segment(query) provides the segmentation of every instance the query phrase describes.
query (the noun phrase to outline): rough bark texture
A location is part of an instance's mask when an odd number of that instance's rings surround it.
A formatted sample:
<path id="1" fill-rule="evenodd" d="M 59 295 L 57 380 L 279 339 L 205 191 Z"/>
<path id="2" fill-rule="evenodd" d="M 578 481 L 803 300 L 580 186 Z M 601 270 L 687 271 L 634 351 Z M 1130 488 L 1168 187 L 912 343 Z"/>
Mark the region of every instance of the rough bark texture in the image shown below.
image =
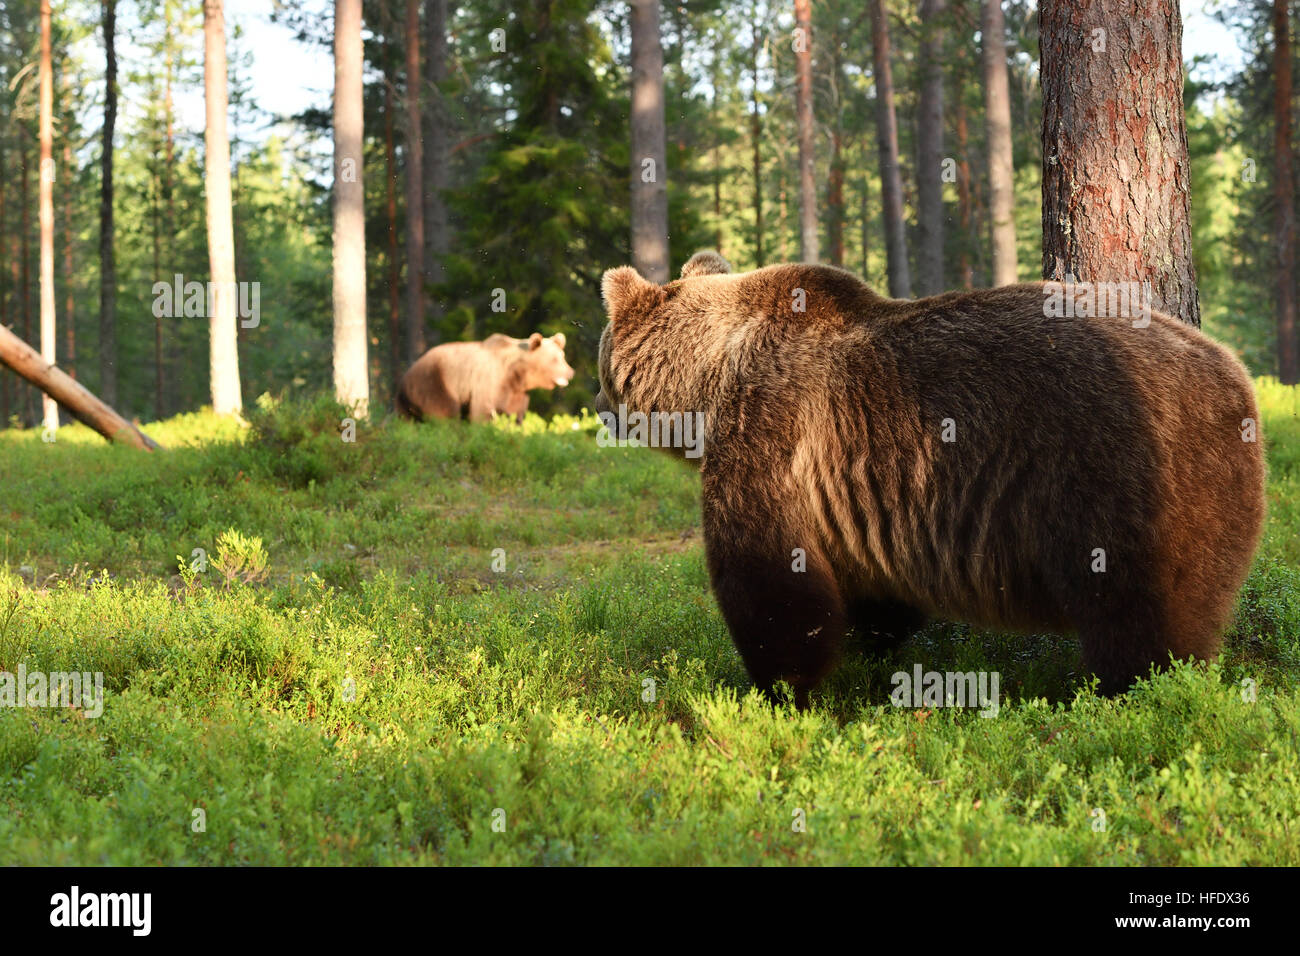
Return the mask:
<path id="1" fill-rule="evenodd" d="M 983 0 L 981 25 L 992 242 L 992 284 L 996 286 L 1017 282 L 1017 257 L 1014 218 L 1014 180 L 1008 72 L 1005 44 L 1005 26 L 1000 0 Z M 1061 0 L 1046 0 L 1042 8 L 1058 4 Z M 1095 0 L 1082 0 L 1089 4 Z"/>
<path id="2" fill-rule="evenodd" d="M 46 361 L 37 351 L 6 328 L 0 325 L 0 365 L 6 366 L 50 396 L 73 416 L 112 441 L 119 441 L 149 451 L 160 446 L 111 408 L 66 374 Z"/>
<path id="3" fill-rule="evenodd" d="M 443 97 L 442 87 L 448 76 L 447 39 L 448 0 L 425 0 L 425 93 L 427 100 L 423 114 L 425 122 L 423 204 L 425 251 L 425 288 L 439 286 L 445 279 L 444 259 L 450 248 L 450 225 L 445 193 L 449 185 L 449 153 L 451 138 L 451 116 Z M 440 340 L 439 321 L 446 311 L 441 296 L 435 292 L 430 300 L 433 324 L 428 337 L 430 344 L 436 345 Z"/>
<path id="4" fill-rule="evenodd" d="M 1277 256 L 1277 293 L 1276 314 L 1278 365 L 1279 378 L 1283 384 L 1297 384 L 1300 380 L 1300 358 L 1297 347 L 1295 274 L 1295 193 L 1292 162 L 1291 137 L 1292 82 L 1289 16 L 1286 0 L 1275 0 L 1273 14 L 1275 53 L 1275 225 Z"/>
<path id="5" fill-rule="evenodd" d="M 422 136 L 420 111 L 422 75 L 420 57 L 419 0 L 407 0 L 405 45 L 406 57 L 406 234 L 407 272 L 406 289 L 408 362 L 415 362 L 427 348 L 424 312 L 423 270 L 425 266 L 425 241 L 423 211 L 424 198 Z"/>
<path id="6" fill-rule="evenodd" d="M 219 294 L 212 296 L 213 310 L 209 317 L 210 385 L 213 412 L 219 415 L 237 415 L 242 408 L 238 362 L 235 284 L 236 280 L 231 193 L 230 154 L 227 126 L 227 78 L 223 0 L 204 0 L 205 158 L 206 217 L 211 281 Z"/>
<path id="7" fill-rule="evenodd" d="M 894 102 L 887 17 L 883 0 L 871 0 L 872 40 L 876 93 L 876 125 L 882 187 L 882 209 L 886 242 L 887 269 L 889 295 L 898 298 L 912 297 L 911 282 L 904 228 L 902 188 L 899 164 L 897 125 Z"/>
<path id="8" fill-rule="evenodd" d="M 800 257 L 802 262 L 813 263 L 819 262 L 819 242 L 815 176 L 814 122 L 812 72 L 812 25 L 810 0 L 795 0 L 796 25 L 802 36 L 795 49 L 796 71 L 796 106 L 799 160 L 800 221 Z"/>
<path id="9" fill-rule="evenodd" d="M 630 0 L 631 46 L 631 242 L 632 264 L 646 279 L 661 285 L 669 280 L 666 141 L 662 51 L 659 26 L 659 0 Z M 647 169 L 647 160 L 653 165 Z"/>
<path id="10" fill-rule="evenodd" d="M 922 0 L 920 9 L 922 33 L 918 145 L 920 171 L 918 177 L 918 209 L 919 243 L 917 269 L 918 292 L 923 296 L 937 294 L 945 290 L 944 262 L 945 238 L 942 168 L 944 157 L 944 71 L 946 64 L 944 53 L 944 33 L 941 20 L 945 10 L 945 0 Z"/>
<path id="11" fill-rule="evenodd" d="M 106 63 L 104 116 L 101 161 L 101 192 L 99 249 L 100 265 L 99 363 L 100 371 L 99 391 L 108 405 L 117 405 L 116 274 L 114 250 L 113 191 L 113 140 L 117 109 L 117 68 L 115 48 L 115 26 L 116 0 L 105 0 L 103 8 L 103 27 Z"/>
<path id="12" fill-rule="evenodd" d="M 53 187 L 55 176 L 53 156 L 53 84 L 51 50 L 51 23 L 50 0 L 41 0 L 40 9 L 39 120 L 40 175 L 39 190 L 40 263 L 40 304 L 41 356 L 51 366 L 56 362 L 56 320 L 55 307 Z M 43 398 L 43 424 L 46 429 L 58 429 L 58 405 L 52 398 L 46 393 Z"/>
<path id="13" fill-rule="evenodd" d="M 363 66 L 361 0 L 335 0 L 334 181 L 333 244 L 334 382 L 337 399 L 363 417 L 368 414 L 369 386 L 367 371 L 365 238 L 362 74 Z M 419 219 L 419 200 L 408 206 L 408 219 Z M 418 274 L 420 258 L 409 261 L 408 266 Z"/>
<path id="14" fill-rule="evenodd" d="M 1180 15 L 1176 0 L 1045 0 L 1040 7 L 1041 68 L 1043 92 L 1043 276 L 1058 279 L 1068 274 L 1087 282 L 1151 282 L 1152 307 L 1199 327 L 1200 318 L 1189 221 L 1189 166 L 1184 118 Z"/>

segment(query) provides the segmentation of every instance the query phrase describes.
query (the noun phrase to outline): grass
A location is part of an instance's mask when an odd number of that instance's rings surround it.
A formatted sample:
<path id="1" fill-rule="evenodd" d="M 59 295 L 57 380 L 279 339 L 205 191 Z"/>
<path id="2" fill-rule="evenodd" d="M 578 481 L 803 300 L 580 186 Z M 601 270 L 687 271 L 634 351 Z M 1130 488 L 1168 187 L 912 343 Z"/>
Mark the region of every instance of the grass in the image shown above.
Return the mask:
<path id="1" fill-rule="evenodd" d="M 340 410 L 330 402 L 259 406 L 248 429 L 194 414 L 147 427 L 170 450 L 150 456 L 109 445 L 78 425 L 46 445 L 34 431 L 0 433 L 0 670 L 102 672 L 106 696 L 101 717 L 71 707 L 0 708 L 0 864 L 720 864 L 785 863 L 1167 865 L 1300 863 L 1300 411 L 1295 390 L 1259 382 L 1271 473 L 1269 527 L 1220 662 L 1162 672 L 1118 700 L 1099 699 L 1078 676 L 1078 646 L 1067 637 L 1002 635 L 937 623 L 884 661 L 850 657 L 804 714 L 768 707 L 754 696 L 709 592 L 699 535 L 697 475 L 652 450 L 597 448 L 592 418 L 529 419 L 524 428 L 387 421 L 358 426 L 355 443 L 340 440 Z M 967 709 L 890 707 L 891 674 L 920 662 L 928 670 L 998 670 L 1003 706 L 991 720 Z"/>

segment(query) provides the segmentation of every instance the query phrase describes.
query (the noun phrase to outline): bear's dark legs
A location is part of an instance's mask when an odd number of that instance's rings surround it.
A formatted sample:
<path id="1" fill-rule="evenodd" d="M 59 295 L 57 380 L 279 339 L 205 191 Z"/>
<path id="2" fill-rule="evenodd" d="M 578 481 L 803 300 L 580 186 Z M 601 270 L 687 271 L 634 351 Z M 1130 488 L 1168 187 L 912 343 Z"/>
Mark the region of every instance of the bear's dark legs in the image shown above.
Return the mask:
<path id="1" fill-rule="evenodd" d="M 1159 668 L 1168 664 L 1171 649 L 1177 657 L 1179 642 L 1172 640 L 1167 620 L 1152 596 L 1131 594 L 1129 600 L 1113 602 L 1114 606 L 1093 608 L 1079 624 L 1078 629 L 1083 651 L 1083 665 L 1086 673 L 1096 675 L 1099 681 L 1099 692 L 1106 696 L 1115 696 L 1128 690 L 1135 680 L 1147 677 L 1153 664 Z"/>
<path id="2" fill-rule="evenodd" d="M 926 619 L 924 613 L 908 605 L 894 601 L 860 600 L 848 604 L 848 620 L 863 651 L 878 653 L 894 650 L 924 626 Z"/>
<path id="3" fill-rule="evenodd" d="M 794 690 L 796 707 L 807 709 L 810 692 L 838 660 L 846 628 L 844 606 L 828 570 L 809 556 L 807 570 L 795 571 L 786 559 L 762 559 L 738 549 L 736 553 L 719 555 L 710 547 L 710 570 L 716 599 L 753 682 L 773 701 L 777 682 L 786 680 Z"/>

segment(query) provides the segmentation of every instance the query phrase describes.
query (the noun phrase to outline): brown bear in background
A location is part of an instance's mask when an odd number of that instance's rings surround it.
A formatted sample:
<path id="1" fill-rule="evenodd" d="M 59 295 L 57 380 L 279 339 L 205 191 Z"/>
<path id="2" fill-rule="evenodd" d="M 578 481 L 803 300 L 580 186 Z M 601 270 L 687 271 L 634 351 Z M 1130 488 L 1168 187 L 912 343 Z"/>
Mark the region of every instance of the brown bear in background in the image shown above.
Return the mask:
<path id="1" fill-rule="evenodd" d="M 565 337 L 562 332 L 545 339 L 539 332 L 527 339 L 522 341 L 502 334 L 493 334 L 482 342 L 454 342 L 437 346 L 427 351 L 403 376 L 398 386 L 396 404 L 398 412 L 416 421 L 435 417 L 450 418 L 467 417 L 472 421 L 489 421 L 498 413 L 512 415 L 521 423 L 529 403 L 528 390 L 566 386 L 575 374 L 564 355 Z"/>
<path id="2" fill-rule="evenodd" d="M 1193 328 L 1153 311 L 1147 324 L 1116 317 L 1048 318 L 1048 283 L 1031 283 L 910 300 L 884 299 L 849 272 L 825 266 L 780 264 L 737 276 L 716 253 L 700 253 L 683 270 L 683 278 L 659 287 L 627 267 L 607 271 L 601 284 L 609 321 L 600 341 L 598 411 L 703 412 L 702 513 L 707 563 L 718 604 L 754 682 L 770 695 L 777 681 L 790 682 L 799 708 L 835 663 L 848 628 L 879 645 L 897 644 L 930 615 L 1004 629 L 1075 631 L 1103 693 L 1115 694 L 1171 657 L 1213 658 L 1258 544 L 1265 507 L 1265 470 L 1251 379 L 1230 352 Z"/>

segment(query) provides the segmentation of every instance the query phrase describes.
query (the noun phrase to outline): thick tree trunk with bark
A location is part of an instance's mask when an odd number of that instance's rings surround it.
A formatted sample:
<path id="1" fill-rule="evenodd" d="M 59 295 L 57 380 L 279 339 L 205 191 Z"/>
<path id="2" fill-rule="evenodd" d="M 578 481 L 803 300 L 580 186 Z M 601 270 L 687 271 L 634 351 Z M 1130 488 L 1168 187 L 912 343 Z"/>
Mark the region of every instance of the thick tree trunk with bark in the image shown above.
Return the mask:
<path id="1" fill-rule="evenodd" d="M 420 105 L 423 77 L 420 58 L 419 0 L 407 0 L 405 40 L 406 64 L 406 235 L 407 269 L 406 294 L 408 341 L 408 361 L 412 363 L 422 355 L 427 347 L 425 328 L 423 274 L 425 263 L 425 241 L 423 211 L 424 199 L 422 137 Z"/>
<path id="2" fill-rule="evenodd" d="M 882 188 L 882 205 L 886 243 L 888 286 L 890 296 L 897 298 L 912 297 L 911 281 L 906 244 L 901 177 L 899 165 L 898 137 L 890 61 L 890 44 L 884 0 L 871 0 L 873 58 L 876 92 L 876 125 Z"/>
<path id="3" fill-rule="evenodd" d="M 61 370 L 49 363 L 33 348 L 6 328 L 0 325 L 0 365 L 6 366 L 50 396 L 73 416 L 112 441 L 122 442 L 146 450 L 160 447 L 131 423 Z"/>
<path id="4" fill-rule="evenodd" d="M 1010 99 L 1005 39 L 1005 26 L 1000 0 L 982 0 L 982 19 L 981 24 L 991 224 L 992 230 L 993 286 L 1012 284 L 1017 281 L 1017 257 L 1014 218 L 1014 177 L 1010 111 Z M 1061 0 L 1046 0 L 1045 7 Z M 1040 30 L 1042 20 L 1040 7 Z"/>
<path id="5" fill-rule="evenodd" d="M 55 311 L 53 187 L 55 179 L 55 169 L 53 157 L 53 83 L 51 49 L 51 23 L 50 0 L 41 0 L 40 7 L 39 118 L 40 179 L 39 186 L 40 266 L 40 317 L 42 358 L 52 366 L 56 361 L 56 315 Z M 56 430 L 58 426 L 58 405 L 52 398 L 46 393 L 43 398 L 43 425 L 48 430 Z"/>
<path id="6" fill-rule="evenodd" d="M 451 114 L 444 99 L 442 87 L 448 76 L 447 28 L 448 0 L 425 0 L 425 91 L 427 102 L 423 112 L 425 127 L 424 143 L 423 210 L 425 249 L 424 279 L 427 286 L 438 286 L 446 280 L 444 260 L 450 248 L 450 223 L 445 194 L 450 182 Z M 440 322 L 446 310 L 441 294 L 436 293 L 432 299 L 432 324 L 427 341 L 435 345 L 440 342 Z"/>
<path id="7" fill-rule="evenodd" d="M 632 264 L 648 281 L 662 284 L 669 281 L 668 217 L 663 57 L 659 24 L 659 0 L 630 0 L 631 46 L 631 242 Z"/>
<path id="8" fill-rule="evenodd" d="M 796 108 L 798 140 L 800 208 L 800 259 L 806 263 L 815 263 L 820 260 L 815 175 L 814 120 L 812 74 L 812 24 L 810 0 L 795 0 L 796 26 L 797 31 L 794 46 L 796 65 Z"/>
<path id="9" fill-rule="evenodd" d="M 1041 68 L 1043 92 L 1043 275 L 1058 280 L 1069 274 L 1084 282 L 1150 282 L 1153 307 L 1196 326 L 1200 319 L 1189 219 L 1189 165 L 1184 117 L 1180 18 L 1177 0 L 1044 0 L 1040 7 Z"/>
<path id="10" fill-rule="evenodd" d="M 116 279 L 113 208 L 114 198 L 113 166 L 114 152 L 113 141 L 117 110 L 117 70 L 115 46 L 115 28 L 116 0 L 103 0 L 103 27 L 106 59 L 104 116 L 101 161 L 101 192 L 99 249 L 100 269 L 99 359 L 100 375 L 99 391 L 108 405 L 117 405 Z"/>
<path id="11" fill-rule="evenodd" d="M 229 139 L 227 128 L 227 77 L 223 1 L 204 0 L 204 68 L 206 112 L 205 145 L 205 185 L 207 231 L 211 281 L 214 285 L 213 314 L 209 316 L 210 384 L 213 411 L 219 415 L 238 415 L 242 409 L 237 347 L 236 280 L 232 210 Z"/>
<path id="12" fill-rule="evenodd" d="M 944 54 L 944 33 L 940 19 L 945 12 L 945 0 L 922 0 L 920 9 L 922 34 L 918 146 L 920 169 L 918 180 L 918 209 L 919 243 L 917 270 L 918 291 L 922 296 L 937 294 L 945 290 L 944 262 L 945 234 L 942 169 L 944 158 L 944 70 L 947 64 Z"/>
<path id="13" fill-rule="evenodd" d="M 333 273 L 334 344 L 333 364 L 335 391 L 339 402 L 355 410 L 362 418 L 368 414 L 369 386 L 367 375 L 365 222 L 363 171 L 363 64 L 361 0 L 335 0 L 335 31 Z M 419 219 L 419 199 L 407 209 L 408 219 Z M 412 258 L 407 266 L 418 275 L 421 258 Z M 419 71 L 408 72 L 408 82 L 418 82 Z M 418 139 L 418 116 L 412 129 Z"/>
<path id="14" fill-rule="evenodd" d="M 1276 312 L 1278 371 L 1281 383 L 1291 385 L 1300 383 L 1300 350 L 1297 343 L 1296 310 L 1295 190 L 1291 141 L 1292 78 L 1289 12 L 1286 0 L 1274 0 L 1273 21 L 1275 53 L 1275 143 L 1274 147 L 1275 187 L 1275 226 L 1277 254 L 1277 295 Z"/>

